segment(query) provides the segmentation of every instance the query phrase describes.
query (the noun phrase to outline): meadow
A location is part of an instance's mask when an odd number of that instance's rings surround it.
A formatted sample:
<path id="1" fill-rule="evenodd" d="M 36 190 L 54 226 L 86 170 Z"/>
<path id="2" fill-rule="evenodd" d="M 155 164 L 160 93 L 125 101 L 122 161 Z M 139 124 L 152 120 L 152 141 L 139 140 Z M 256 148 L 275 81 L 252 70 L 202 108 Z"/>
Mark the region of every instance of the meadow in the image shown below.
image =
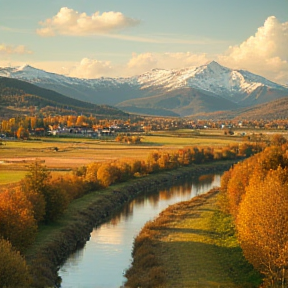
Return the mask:
<path id="1" fill-rule="evenodd" d="M 175 204 L 160 213 L 159 217 L 145 225 L 134 241 L 133 262 L 132 266 L 126 273 L 128 279 L 127 287 L 161 287 L 166 288 L 189 287 L 194 288 L 209 287 L 246 288 L 259 287 L 262 278 L 244 258 L 234 233 L 229 217 L 219 212 L 216 204 L 218 191 L 216 189 L 210 192 L 192 199 L 192 200 Z"/>
<path id="2" fill-rule="evenodd" d="M 4 185 L 21 180 L 24 176 L 30 163 L 37 159 L 43 163 L 48 169 L 54 173 L 66 173 L 78 167 L 80 167 L 92 162 L 114 161 L 121 158 L 128 159 L 134 158 L 141 159 L 146 159 L 148 154 L 152 151 L 157 150 L 166 150 L 191 146 L 203 147 L 204 146 L 215 147 L 228 145 L 234 143 L 241 143 L 242 137 L 236 136 L 224 135 L 223 130 L 200 130 L 182 129 L 182 130 L 159 132 L 155 132 L 141 135 L 141 144 L 134 144 L 120 143 L 110 138 L 105 140 L 100 139 L 82 138 L 72 138 L 48 137 L 36 138 L 28 140 L 5 140 L 0 147 L 0 185 Z"/>

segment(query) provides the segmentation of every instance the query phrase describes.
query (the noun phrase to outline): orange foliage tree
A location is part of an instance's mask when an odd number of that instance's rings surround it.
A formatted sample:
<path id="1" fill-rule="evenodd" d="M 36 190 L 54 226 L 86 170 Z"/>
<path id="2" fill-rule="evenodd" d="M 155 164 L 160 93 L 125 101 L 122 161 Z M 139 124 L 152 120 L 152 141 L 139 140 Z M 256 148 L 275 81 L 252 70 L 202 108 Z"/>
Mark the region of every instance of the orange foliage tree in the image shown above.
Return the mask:
<path id="1" fill-rule="evenodd" d="M 273 287 L 279 287 L 276 285 L 283 287 L 287 287 L 288 281 L 288 181 L 288 170 L 280 167 L 276 170 L 270 170 L 264 179 L 257 176 L 252 178 L 249 185 L 246 190 L 246 195 L 240 205 L 239 211 L 236 223 L 240 243 L 246 258 L 256 269 L 266 276 L 266 282 Z"/>
<path id="2" fill-rule="evenodd" d="M 103 187 L 107 187 L 115 182 L 117 178 L 116 169 L 115 167 L 108 163 L 103 163 L 100 167 L 97 172 L 97 178 L 99 182 Z"/>
<path id="3" fill-rule="evenodd" d="M 34 218 L 31 204 L 26 197 L 23 192 L 19 189 L 15 189 L 13 190 L 6 190 L 0 193 L 0 233 L 1 237 L 10 241 L 15 248 L 20 251 L 24 251 L 34 240 L 36 235 L 37 228 L 37 224 Z"/>

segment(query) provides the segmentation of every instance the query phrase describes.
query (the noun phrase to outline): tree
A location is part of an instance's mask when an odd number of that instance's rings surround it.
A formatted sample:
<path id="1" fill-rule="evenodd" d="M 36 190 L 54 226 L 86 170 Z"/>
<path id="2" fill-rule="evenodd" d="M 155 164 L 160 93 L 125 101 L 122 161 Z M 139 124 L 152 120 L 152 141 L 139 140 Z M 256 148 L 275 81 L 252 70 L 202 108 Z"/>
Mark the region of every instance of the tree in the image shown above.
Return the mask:
<path id="1" fill-rule="evenodd" d="M 153 151 L 155 152 L 150 152 L 147 157 L 147 168 L 148 168 L 150 173 L 156 172 L 159 171 L 159 167 L 158 160 L 160 158 L 160 154 L 159 151 Z"/>
<path id="2" fill-rule="evenodd" d="M 88 163 L 86 171 L 85 180 L 89 182 L 96 183 L 98 182 L 97 175 L 98 169 L 100 168 L 101 164 L 101 163 L 94 162 L 89 164 Z"/>
<path id="3" fill-rule="evenodd" d="M 126 181 L 131 178 L 132 174 L 131 169 L 131 167 L 129 163 L 126 162 L 128 161 L 122 160 L 118 160 L 112 165 L 116 168 L 115 173 L 117 173 L 117 181 Z"/>
<path id="4" fill-rule="evenodd" d="M 252 163 L 251 159 L 247 159 L 246 161 L 238 163 L 231 172 L 230 177 L 227 182 L 226 185 L 227 196 L 229 204 L 229 210 L 232 215 L 233 215 L 235 219 L 237 217 L 239 205 L 243 198 L 245 194 L 245 190 L 249 183 L 250 177 L 256 168 L 255 165 L 250 164 Z M 223 182 L 224 184 L 224 179 Z"/>
<path id="5" fill-rule="evenodd" d="M 47 189 L 51 175 L 47 168 L 43 166 L 40 162 L 36 160 L 35 162 L 30 165 L 28 174 L 25 177 L 21 182 L 22 189 L 24 192 L 27 198 L 31 203 L 33 207 L 34 215 L 35 219 L 39 222 L 44 219 L 45 211 L 45 206 L 46 204 L 44 195 L 45 189 Z"/>
<path id="6" fill-rule="evenodd" d="M 271 143 L 273 145 L 280 146 L 288 142 L 287 141 L 287 140 L 283 135 L 279 134 L 275 134 L 272 136 Z"/>
<path id="7" fill-rule="evenodd" d="M 25 261 L 20 254 L 20 253 L 14 250 L 10 242 L 0 238 L 0 257 L 1 261 L 0 270 L 0 287 L 4 287 L 8 288 L 19 287 L 27 288 L 30 287 L 31 282 L 31 278 L 29 274 L 28 268 Z"/>
<path id="8" fill-rule="evenodd" d="M 169 153 L 164 151 L 162 151 L 160 155 L 160 157 L 157 162 L 159 166 L 160 169 L 164 170 L 168 168 L 169 166 Z"/>
<path id="9" fill-rule="evenodd" d="M 46 205 L 45 208 L 45 214 L 44 219 L 46 223 L 56 221 L 63 213 L 67 207 L 69 202 L 69 200 L 66 192 L 64 188 L 60 186 L 57 185 L 57 181 L 53 184 L 52 182 L 49 186 L 46 186 L 44 191 L 43 192 L 44 197 Z"/>
<path id="10" fill-rule="evenodd" d="M 100 167 L 97 172 L 97 178 L 101 185 L 105 187 L 107 187 L 116 181 L 117 177 L 117 176 L 115 173 L 115 167 L 107 163 L 103 163 Z"/>
<path id="11" fill-rule="evenodd" d="M 20 189 L 15 189 L 13 190 L 6 190 L 0 193 L 0 236 L 7 240 L 9 240 L 12 244 L 18 250 L 22 252 L 34 241 L 36 235 L 37 227 L 36 222 L 34 218 L 31 204 L 23 193 Z"/>
<path id="12" fill-rule="evenodd" d="M 246 259 L 259 271 L 266 276 L 266 280 L 271 286 L 276 285 L 281 283 L 281 287 L 287 287 L 288 273 L 288 185 L 287 180 L 288 170 L 280 167 L 276 170 L 270 170 L 265 178 L 259 178 L 257 175 L 252 178 L 249 185 L 246 190 L 246 195 L 240 205 L 236 226 L 241 246 Z"/>

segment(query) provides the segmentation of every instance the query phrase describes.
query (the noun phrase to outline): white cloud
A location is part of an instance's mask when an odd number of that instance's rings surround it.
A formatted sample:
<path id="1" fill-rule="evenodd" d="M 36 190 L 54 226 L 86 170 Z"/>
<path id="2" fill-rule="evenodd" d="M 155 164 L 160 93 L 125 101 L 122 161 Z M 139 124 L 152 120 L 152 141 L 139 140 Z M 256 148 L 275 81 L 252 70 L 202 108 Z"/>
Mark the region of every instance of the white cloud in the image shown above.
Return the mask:
<path id="1" fill-rule="evenodd" d="M 139 54 L 133 53 L 131 59 L 126 64 L 118 65 L 114 64 L 109 61 L 100 61 L 95 59 L 83 58 L 79 63 L 66 63 L 65 67 L 62 67 L 61 72 L 58 68 L 59 73 L 64 74 L 68 76 L 82 78 L 114 77 L 126 77 L 139 75 L 154 68 L 170 69 L 174 69 L 200 65 L 210 60 L 206 56 L 206 54 L 193 54 L 189 52 L 185 53 L 167 53 L 163 54 L 159 53 L 145 53 Z"/>
<path id="2" fill-rule="evenodd" d="M 134 53 L 128 63 L 126 69 L 127 73 L 130 75 L 140 74 L 154 68 L 169 69 L 177 69 L 201 65 L 206 62 L 210 60 L 205 53 L 198 54 L 194 54 L 190 52 L 182 53 L 146 53 L 138 54 Z"/>
<path id="3" fill-rule="evenodd" d="M 24 45 L 12 46 L 13 45 L 0 44 L 0 54 L 32 54 L 32 51 L 28 50 Z"/>
<path id="4" fill-rule="evenodd" d="M 105 34 L 117 31 L 127 27 L 136 26 L 140 21 L 125 16 L 120 12 L 108 11 L 110 12 L 103 12 L 102 14 L 98 11 L 93 14 L 89 16 L 85 13 L 80 13 L 74 10 L 67 7 L 62 7 L 58 13 L 54 16 L 39 23 L 44 28 L 37 29 L 37 33 L 42 36 L 53 36 L 58 34 L 63 35 L 73 35 L 82 36 L 94 34 Z"/>
<path id="5" fill-rule="evenodd" d="M 269 16 L 266 20 L 263 26 L 258 29 L 254 36 L 249 37 L 248 39 L 239 45 L 229 47 L 228 51 L 223 55 L 219 55 L 219 62 L 224 65 L 233 68 L 245 69 L 254 73 L 259 74 L 272 80 L 281 83 L 288 83 L 288 22 L 280 23 L 275 16 Z"/>
<path id="6" fill-rule="evenodd" d="M 100 61 L 93 59 L 83 58 L 80 62 L 80 63 L 70 68 L 69 76 L 73 77 L 84 78 L 97 78 L 103 76 L 112 76 L 112 75 L 115 71 L 109 61 Z"/>
<path id="7" fill-rule="evenodd" d="M 203 53 L 182 52 L 176 53 L 155 53 L 151 52 L 141 53 L 133 53 L 130 58 L 126 62 L 121 64 L 112 62 L 108 59 L 104 60 L 84 58 L 79 62 L 38 62 L 36 66 L 49 71 L 82 78 L 113 77 L 125 77 L 138 75 L 154 68 L 175 69 L 201 65 L 211 60 L 217 60 L 221 64 L 228 67 L 238 69 L 244 69 L 263 76 L 278 83 L 288 84 L 288 22 L 281 23 L 276 17 L 272 16 L 267 18 L 263 26 L 258 28 L 255 34 L 248 38 L 242 43 L 238 45 L 232 46 L 224 53 L 219 55 L 210 55 Z M 92 33 L 99 33 L 104 31 L 111 31 L 115 28 L 124 27 L 124 25 L 112 25 L 110 20 L 108 25 L 102 23 L 104 13 L 102 15 L 95 13 L 101 20 L 94 23 L 93 16 L 89 17 L 84 13 L 80 14 L 71 9 L 66 8 L 62 8 L 58 14 L 54 17 L 45 21 L 43 29 L 48 30 L 44 33 L 53 35 L 58 34 L 72 33 L 80 35 Z M 0 44 L 0 54 L 25 53 L 32 53 L 23 46 L 14 47 Z M 132 41 L 140 41 L 147 42 L 154 39 L 137 37 L 127 38 Z M 122 35 L 116 34 L 105 34 L 105 37 L 114 37 L 122 39 Z M 165 39 L 160 37 L 157 41 L 168 41 L 170 38 Z M 93 26 L 97 22 L 103 24 L 97 26 L 97 29 Z M 81 26 L 78 20 L 83 18 Z M 116 20 L 112 23 L 120 23 L 121 21 Z M 126 55 L 122 55 L 122 60 L 125 56 Z M 115 12 L 106 12 L 114 14 Z M 108 27 L 114 27 L 109 30 Z M 88 24 L 83 20 L 87 20 Z"/>

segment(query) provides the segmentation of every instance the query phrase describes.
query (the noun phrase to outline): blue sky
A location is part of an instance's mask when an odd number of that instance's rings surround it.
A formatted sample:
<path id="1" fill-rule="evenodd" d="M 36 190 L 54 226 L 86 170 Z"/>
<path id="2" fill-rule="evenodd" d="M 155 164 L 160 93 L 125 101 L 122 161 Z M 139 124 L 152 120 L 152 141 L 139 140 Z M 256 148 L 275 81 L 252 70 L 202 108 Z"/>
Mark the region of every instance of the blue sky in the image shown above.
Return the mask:
<path id="1" fill-rule="evenodd" d="M 154 68 L 174 69 L 200 65 L 214 59 L 224 66 L 239 69 L 245 69 L 280 83 L 288 83 L 288 0 L 173 0 L 149 0 L 145 1 L 127 0 L 26 0 L 0 0 L 0 66 L 12 66 L 28 64 L 41 69 L 76 77 L 93 78 L 104 76 L 129 76 L 139 74 Z"/>

